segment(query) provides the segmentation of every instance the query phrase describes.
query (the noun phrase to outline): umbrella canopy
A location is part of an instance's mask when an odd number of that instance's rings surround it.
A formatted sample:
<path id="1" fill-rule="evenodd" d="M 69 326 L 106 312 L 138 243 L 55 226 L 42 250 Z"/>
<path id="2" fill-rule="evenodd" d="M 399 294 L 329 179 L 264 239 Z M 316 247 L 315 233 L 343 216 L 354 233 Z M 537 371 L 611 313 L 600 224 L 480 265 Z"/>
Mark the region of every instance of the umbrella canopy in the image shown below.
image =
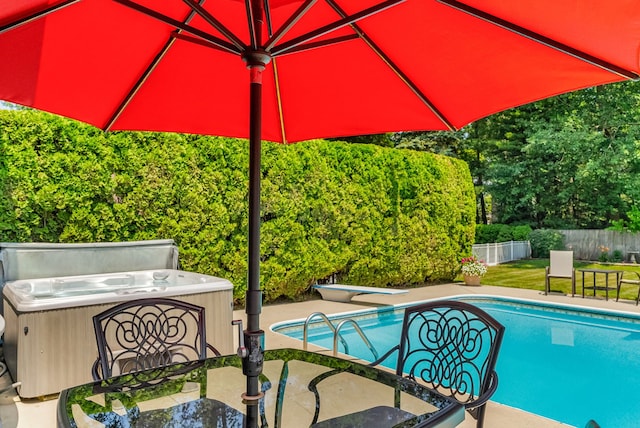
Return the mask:
<path id="1" fill-rule="evenodd" d="M 467 0 L 465 4 L 452 0 L 265 0 L 259 2 L 235 0 L 4 0 L 0 13 L 0 98 L 85 121 L 102 129 L 171 131 L 249 138 L 249 89 L 246 64 L 251 51 L 264 51 L 271 59 L 262 76 L 262 140 L 292 142 L 306 139 L 410 130 L 438 130 L 458 128 L 494 112 L 572 90 L 637 77 L 640 36 L 640 4 L 633 0 L 594 0 L 572 1 L 542 0 Z M 259 35 L 246 16 L 252 10 L 256 18 L 264 8 L 263 28 Z M 41 19 L 30 19 L 49 9 L 55 9 Z"/>
<path id="2" fill-rule="evenodd" d="M 640 34 L 640 2 L 633 0 L 468 0 L 464 3 L 449 0 L 4 0 L 0 9 L 0 99 L 68 116 L 107 130 L 145 130 L 196 133 L 249 138 L 251 142 L 249 209 L 249 279 L 247 299 L 246 362 L 247 396 L 257 396 L 261 359 L 260 337 L 259 236 L 260 140 L 293 142 L 312 138 L 367 134 L 393 131 L 454 129 L 498 111 L 568 91 L 637 77 Z"/>

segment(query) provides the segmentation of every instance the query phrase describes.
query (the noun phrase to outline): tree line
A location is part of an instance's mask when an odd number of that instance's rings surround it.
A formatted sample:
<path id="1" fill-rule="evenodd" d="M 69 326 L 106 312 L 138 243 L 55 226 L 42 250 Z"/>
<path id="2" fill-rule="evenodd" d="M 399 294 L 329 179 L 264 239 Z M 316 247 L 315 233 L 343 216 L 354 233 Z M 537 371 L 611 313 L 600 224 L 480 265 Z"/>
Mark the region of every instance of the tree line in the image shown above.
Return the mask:
<path id="1" fill-rule="evenodd" d="M 378 144 L 444 154 L 468 161 L 476 189 L 477 207 L 476 215 L 478 224 L 497 223 L 529 226 L 535 228 L 604 228 L 614 225 L 632 228 L 640 206 L 640 82 L 626 82 L 591 88 L 561 95 L 499 113 L 477 121 L 456 132 L 409 132 L 375 136 L 372 141 Z M 350 141 L 368 141 L 364 137 L 359 137 Z"/>

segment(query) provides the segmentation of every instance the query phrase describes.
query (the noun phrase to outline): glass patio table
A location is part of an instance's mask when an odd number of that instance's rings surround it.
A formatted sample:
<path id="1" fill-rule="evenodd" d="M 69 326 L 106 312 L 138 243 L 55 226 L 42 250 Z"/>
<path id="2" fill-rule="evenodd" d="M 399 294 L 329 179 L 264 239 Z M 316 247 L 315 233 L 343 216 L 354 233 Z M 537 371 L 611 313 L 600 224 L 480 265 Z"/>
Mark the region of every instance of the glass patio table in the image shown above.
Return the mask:
<path id="1" fill-rule="evenodd" d="M 455 427 L 464 420 L 464 408 L 461 404 L 430 389 L 385 370 L 360 364 L 350 360 L 294 349 L 265 350 L 263 373 L 260 378 L 260 388 L 264 395 L 256 400 L 242 400 L 241 393 L 246 389 L 246 379 L 242 371 L 242 359 L 235 355 L 211 358 L 203 361 L 176 364 L 162 368 L 129 374 L 66 389 L 60 393 L 57 415 L 57 424 L 59 428 L 109 427 L 249 427 L 365 427 Z"/>

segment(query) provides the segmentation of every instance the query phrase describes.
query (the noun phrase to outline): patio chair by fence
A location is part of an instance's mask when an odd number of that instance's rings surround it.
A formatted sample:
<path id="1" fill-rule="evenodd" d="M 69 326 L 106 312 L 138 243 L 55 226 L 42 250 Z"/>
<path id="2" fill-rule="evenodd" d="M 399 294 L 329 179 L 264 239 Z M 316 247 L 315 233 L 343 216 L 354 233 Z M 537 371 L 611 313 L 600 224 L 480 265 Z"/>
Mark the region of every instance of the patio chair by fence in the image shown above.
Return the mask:
<path id="1" fill-rule="evenodd" d="M 206 359 L 208 349 L 215 355 L 221 355 L 215 348 L 206 342 L 205 319 L 205 311 L 203 307 L 172 299 L 162 298 L 150 298 L 124 302 L 100 313 L 93 317 L 94 327 L 98 350 L 98 358 L 91 369 L 95 380 L 105 379 L 120 374 L 161 367 L 177 362 L 184 362 Z"/>
<path id="2" fill-rule="evenodd" d="M 396 373 L 417 382 L 424 383 L 442 394 L 453 398 L 465 406 L 466 410 L 476 419 L 478 428 L 483 426 L 486 403 L 497 389 L 498 379 L 495 367 L 504 332 L 504 326 L 478 307 L 462 302 L 443 300 L 416 305 L 405 309 L 403 324 L 399 343 L 370 365 L 378 365 L 397 351 Z M 376 414 L 380 409 L 370 409 L 376 418 L 384 417 L 390 420 L 402 420 L 402 412 L 399 408 L 400 394 L 396 394 L 395 412 L 386 409 L 384 414 Z M 318 383 L 332 374 L 328 372 L 319 376 L 311 382 L 310 389 L 314 390 Z M 341 427 L 340 421 L 333 419 L 331 427 Z"/>
<path id="3" fill-rule="evenodd" d="M 545 289 L 544 294 L 547 295 L 550 291 L 550 278 L 562 278 L 571 280 L 572 297 L 575 295 L 575 269 L 573 266 L 573 251 L 566 251 L 550 250 L 550 265 L 545 268 Z"/>
<path id="4" fill-rule="evenodd" d="M 618 289 L 618 296 L 616 300 L 618 302 L 619 294 L 622 285 L 627 284 L 632 285 L 638 287 L 638 294 L 636 300 L 636 306 L 640 301 L 640 273 L 633 271 L 622 271 L 622 276 L 621 274 L 617 285 Z M 630 278 L 633 273 L 636 276 Z M 626 274 L 626 279 L 625 277 Z"/>

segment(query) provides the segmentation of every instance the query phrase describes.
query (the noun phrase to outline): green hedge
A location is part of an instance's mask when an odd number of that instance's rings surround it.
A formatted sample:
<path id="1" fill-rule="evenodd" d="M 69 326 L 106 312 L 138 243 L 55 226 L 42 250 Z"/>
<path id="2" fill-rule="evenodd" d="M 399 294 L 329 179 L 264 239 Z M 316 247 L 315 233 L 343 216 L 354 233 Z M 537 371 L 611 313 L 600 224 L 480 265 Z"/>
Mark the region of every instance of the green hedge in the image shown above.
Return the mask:
<path id="1" fill-rule="evenodd" d="M 564 250 L 564 235 L 556 230 L 546 229 L 536 229 L 530 233 L 530 240 L 532 255 L 535 258 L 549 258 L 550 250 Z"/>
<path id="2" fill-rule="evenodd" d="M 243 301 L 246 284 L 247 235 L 248 144 L 244 140 L 176 134 L 124 132 L 105 134 L 90 126 L 36 111 L 1 111 L 0 116 L 1 182 L 0 237 L 3 241 L 28 242 L 94 242 L 173 238 L 178 243 L 182 268 L 229 278 L 234 283 L 236 300 Z M 451 158 L 417 152 L 324 141 L 313 141 L 288 146 L 265 143 L 263 147 L 261 278 L 266 302 L 282 297 L 297 299 L 316 281 L 335 274 L 341 282 L 371 286 L 393 286 L 454 279 L 460 256 L 469 254 L 474 237 L 475 198 L 467 164 Z"/>
<path id="3" fill-rule="evenodd" d="M 531 226 L 525 225 L 514 226 L 503 224 L 476 224 L 475 243 L 478 244 L 502 242 L 511 241 L 524 241 L 528 240 L 532 230 Z"/>

